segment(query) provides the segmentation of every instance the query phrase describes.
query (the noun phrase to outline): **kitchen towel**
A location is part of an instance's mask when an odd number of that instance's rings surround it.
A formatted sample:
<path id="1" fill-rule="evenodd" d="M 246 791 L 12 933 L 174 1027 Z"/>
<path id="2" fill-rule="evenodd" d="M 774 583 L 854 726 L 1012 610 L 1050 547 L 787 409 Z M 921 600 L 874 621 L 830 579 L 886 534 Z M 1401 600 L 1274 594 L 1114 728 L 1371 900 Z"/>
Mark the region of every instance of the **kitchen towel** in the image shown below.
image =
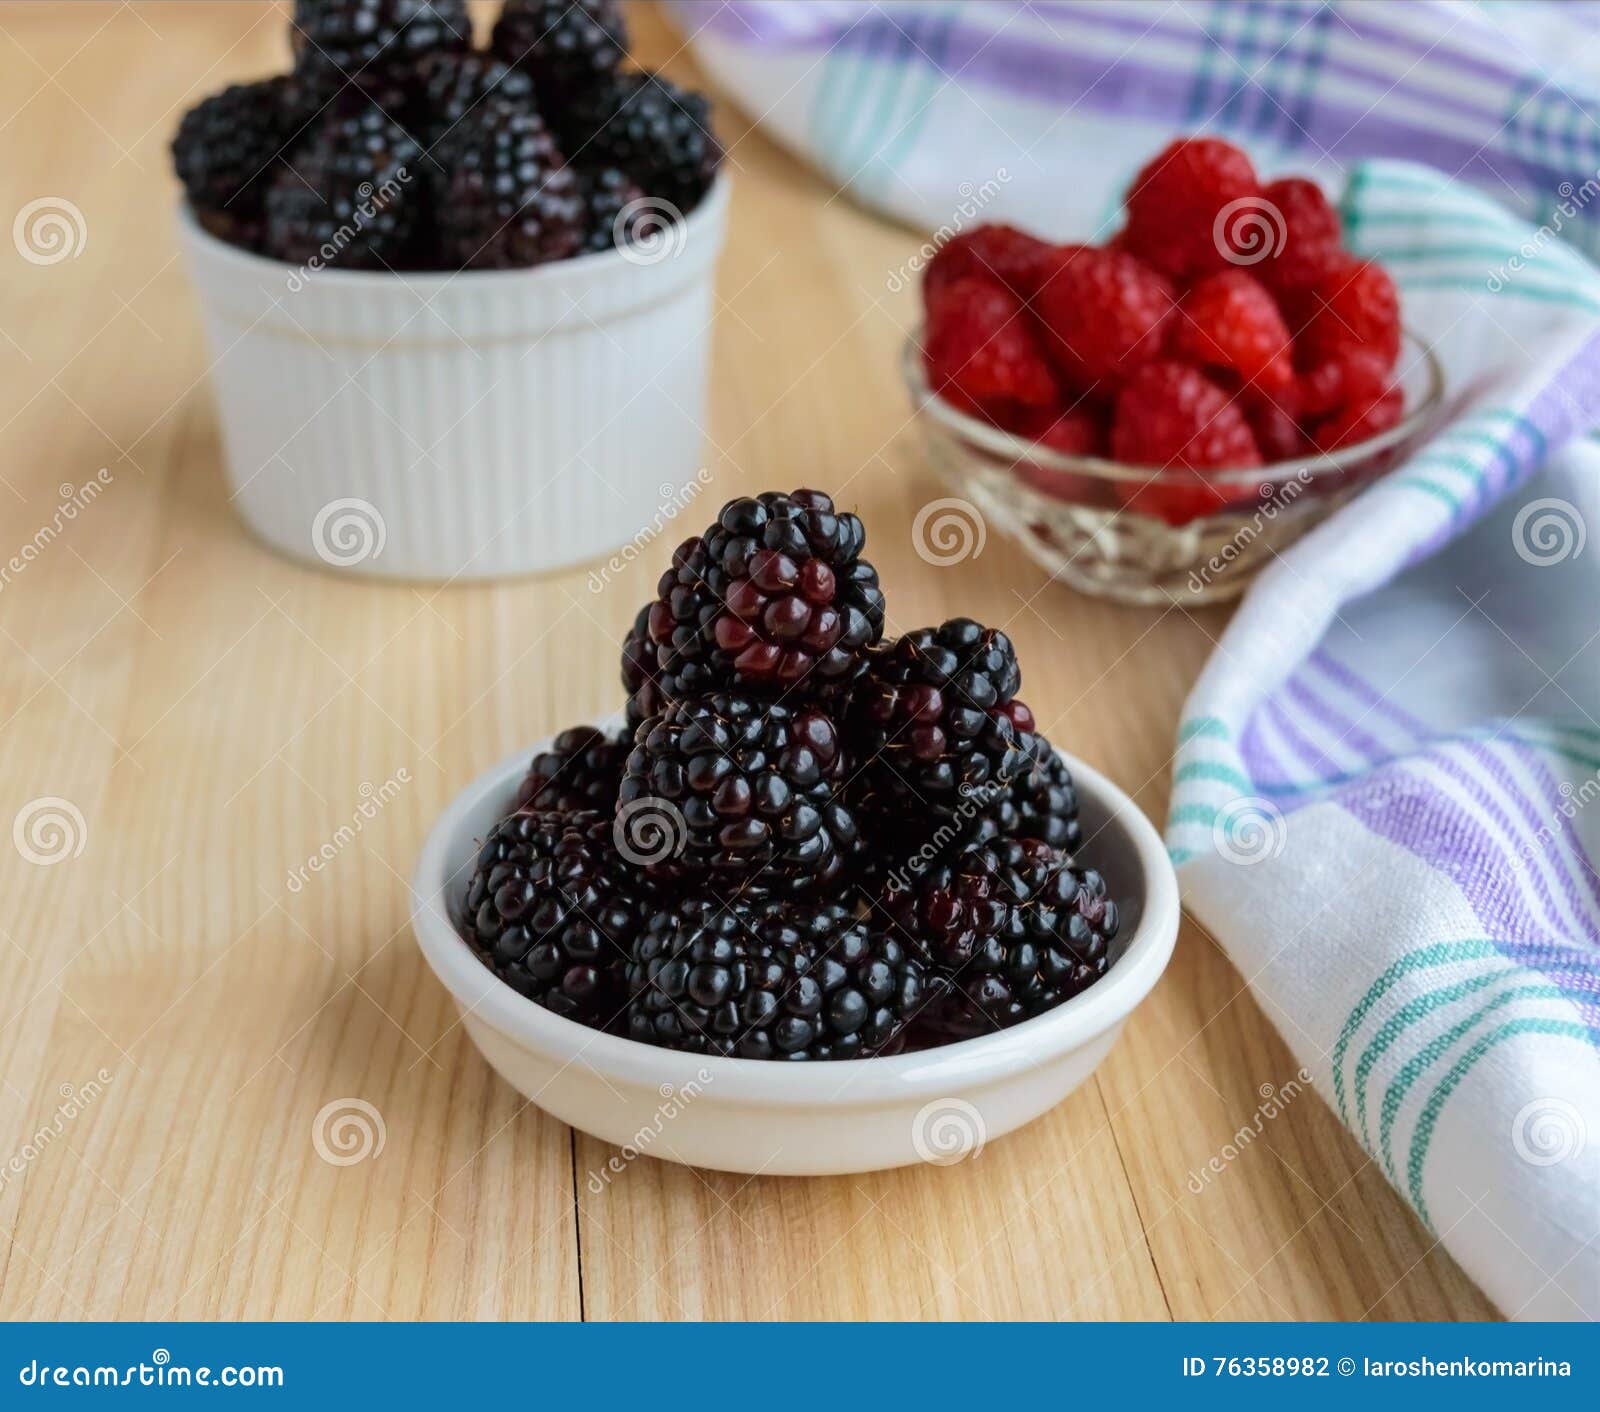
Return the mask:
<path id="1" fill-rule="evenodd" d="M 1223 132 L 1248 146 L 1264 171 L 1307 170 L 1338 193 L 1351 248 L 1381 260 L 1400 282 L 1407 324 L 1444 362 L 1447 405 L 1433 435 L 1397 468 L 1272 564 L 1250 590 L 1188 699 L 1176 748 L 1168 837 L 1190 911 L 1223 945 L 1323 1095 L 1422 1221 L 1511 1318 L 1600 1319 L 1600 685 L 1600 525 L 1600 450 L 1587 436 L 1600 419 L 1600 274 L 1578 250 L 1598 249 L 1600 92 L 1576 72 L 1595 6 L 1311 5 L 730 3 L 675 6 L 705 65 L 772 131 L 856 195 L 943 237 L 979 220 L 1010 219 L 1060 238 L 1104 238 L 1116 225 L 1116 197 L 1140 163 L 1178 131 Z"/>

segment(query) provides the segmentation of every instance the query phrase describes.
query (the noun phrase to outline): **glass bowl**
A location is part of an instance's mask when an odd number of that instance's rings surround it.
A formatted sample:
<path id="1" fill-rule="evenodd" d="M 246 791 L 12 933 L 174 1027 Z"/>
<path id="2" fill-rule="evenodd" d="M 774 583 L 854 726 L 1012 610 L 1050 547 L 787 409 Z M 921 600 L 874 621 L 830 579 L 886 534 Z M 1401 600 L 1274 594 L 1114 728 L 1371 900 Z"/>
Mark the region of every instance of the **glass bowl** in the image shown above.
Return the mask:
<path id="1" fill-rule="evenodd" d="M 1237 596 L 1265 564 L 1369 482 L 1397 463 L 1417 440 L 1443 400 L 1443 370 L 1433 350 L 1407 331 L 1397 381 L 1404 398 L 1404 415 L 1396 427 L 1360 443 L 1258 468 L 1206 472 L 1206 480 L 1223 498 L 1218 508 L 1178 525 L 1126 504 L 1134 492 L 1193 489 L 1194 473 L 1163 471 L 1057 452 L 973 417 L 933 394 L 924 377 L 919 329 L 906 341 L 901 366 L 932 465 L 939 477 L 994 525 L 1012 536 L 1053 576 L 1087 593 L 1140 605 L 1222 601 Z"/>

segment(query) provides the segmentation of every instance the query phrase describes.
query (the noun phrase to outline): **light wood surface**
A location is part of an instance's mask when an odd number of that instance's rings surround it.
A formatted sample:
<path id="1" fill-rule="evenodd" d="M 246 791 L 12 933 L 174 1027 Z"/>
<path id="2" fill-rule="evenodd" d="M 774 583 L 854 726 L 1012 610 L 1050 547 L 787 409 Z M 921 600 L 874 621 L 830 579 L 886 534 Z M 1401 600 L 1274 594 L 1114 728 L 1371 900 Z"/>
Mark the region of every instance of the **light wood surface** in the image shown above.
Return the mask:
<path id="1" fill-rule="evenodd" d="M 593 595 L 581 570 L 539 581 L 437 590 L 361 583 L 284 563 L 249 539 L 227 505 L 199 319 L 175 245 L 166 143 L 182 106 L 217 86 L 282 64 L 282 13 L 256 4 L 0 5 L 0 218 L 43 196 L 66 197 L 83 211 L 88 240 L 76 258 L 34 266 L 0 240 L 0 561 L 53 521 L 63 492 L 107 471 L 103 492 L 0 586 L 0 826 L 38 799 L 67 801 L 82 816 L 81 853 L 44 866 L 1 846 L 0 1314 L 10 1318 L 1481 1318 L 1493 1312 L 1309 1091 L 1208 1182 L 1189 1181 L 1297 1068 L 1218 946 L 1188 922 L 1170 971 L 1095 1078 L 1045 1118 L 960 1165 L 833 1180 L 746 1179 L 638 1159 L 595 1195 L 586 1178 L 614 1153 L 528 1107 L 475 1053 L 409 937 L 405 880 L 429 822 L 471 776 L 524 743 L 615 707 L 615 645 L 655 575 L 641 563 Z M 854 207 L 725 106 L 719 114 L 737 184 L 716 336 L 708 504 L 734 492 L 817 484 L 863 513 L 897 629 L 963 612 L 1006 627 L 1020 646 L 1028 698 L 1056 740 L 1103 768 L 1161 818 L 1178 707 L 1226 615 L 1109 607 L 1052 584 L 1002 540 L 956 568 L 932 569 L 911 550 L 911 517 L 939 491 L 921 466 L 894 360 L 913 296 L 886 290 L 918 238 Z M 382 1151 L 348 1167 L 322 1161 L 310 1140 L 319 1109 L 348 1097 L 371 1103 L 385 1123 Z M 324 870 L 293 890 L 291 873 L 400 770 L 410 778 Z M 639 51 L 692 80 L 693 62 L 658 18 L 638 15 Z"/>

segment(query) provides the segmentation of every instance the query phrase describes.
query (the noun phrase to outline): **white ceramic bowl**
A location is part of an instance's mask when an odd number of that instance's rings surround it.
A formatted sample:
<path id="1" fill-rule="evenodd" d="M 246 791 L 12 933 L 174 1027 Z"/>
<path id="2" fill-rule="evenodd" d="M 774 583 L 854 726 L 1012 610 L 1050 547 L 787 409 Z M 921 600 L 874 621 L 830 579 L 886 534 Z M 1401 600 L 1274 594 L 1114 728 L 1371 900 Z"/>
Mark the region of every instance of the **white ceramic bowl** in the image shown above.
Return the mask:
<path id="1" fill-rule="evenodd" d="M 532 748 L 484 773 L 446 809 L 425 842 L 413 879 L 412 924 L 425 959 L 456 999 L 467 1033 L 493 1067 L 532 1102 L 563 1121 L 625 1150 L 708 1168 L 775 1175 L 839 1174 L 928 1162 L 952 1162 L 1043 1114 L 1084 1081 L 1109 1051 L 1129 1014 L 1154 986 L 1172 954 L 1179 917 L 1177 882 L 1159 835 L 1133 802 L 1099 773 L 1067 755 L 1080 796 L 1086 860 L 1104 871 L 1121 906 L 1120 955 L 1097 985 L 1044 1015 L 994 1035 L 911 1054 L 852 1061 L 801 1064 L 693 1056 L 607 1035 L 554 1015 L 511 989 L 482 965 L 454 927 L 480 841 L 510 806 Z M 619 1158 L 589 1180 L 606 1181 Z"/>
<path id="2" fill-rule="evenodd" d="M 495 577 L 561 568 L 617 549 L 680 507 L 701 468 L 715 263 L 725 234 L 729 183 L 723 176 L 687 218 L 664 218 L 646 243 L 518 271 L 406 274 L 297 267 L 253 255 L 207 234 L 184 207 L 179 222 L 207 330 L 232 500 L 255 535 L 290 556 L 365 575 L 438 581 Z"/>

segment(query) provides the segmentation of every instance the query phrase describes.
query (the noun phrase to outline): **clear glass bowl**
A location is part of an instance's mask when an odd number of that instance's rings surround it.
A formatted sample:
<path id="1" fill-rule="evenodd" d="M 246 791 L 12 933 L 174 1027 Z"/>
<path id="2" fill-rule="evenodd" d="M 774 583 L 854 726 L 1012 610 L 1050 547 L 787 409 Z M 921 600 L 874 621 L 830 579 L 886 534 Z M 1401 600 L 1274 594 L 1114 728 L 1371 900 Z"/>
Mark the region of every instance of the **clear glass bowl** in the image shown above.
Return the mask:
<path id="1" fill-rule="evenodd" d="M 1135 604 L 1203 603 L 1236 597 L 1265 563 L 1404 456 L 1437 411 L 1443 396 L 1443 370 L 1433 350 L 1407 332 L 1397 376 L 1406 407 L 1402 421 L 1385 433 L 1353 445 L 1259 468 L 1207 472 L 1206 480 L 1225 497 L 1217 510 L 1179 525 L 1125 505 L 1127 495 L 1144 487 L 1193 488 L 1193 473 L 1157 471 L 1096 458 L 1065 455 L 972 417 L 933 394 L 924 377 L 919 329 L 906 341 L 901 367 L 933 468 L 955 493 L 975 505 L 988 523 L 1012 535 L 1051 575 L 1085 592 Z"/>

